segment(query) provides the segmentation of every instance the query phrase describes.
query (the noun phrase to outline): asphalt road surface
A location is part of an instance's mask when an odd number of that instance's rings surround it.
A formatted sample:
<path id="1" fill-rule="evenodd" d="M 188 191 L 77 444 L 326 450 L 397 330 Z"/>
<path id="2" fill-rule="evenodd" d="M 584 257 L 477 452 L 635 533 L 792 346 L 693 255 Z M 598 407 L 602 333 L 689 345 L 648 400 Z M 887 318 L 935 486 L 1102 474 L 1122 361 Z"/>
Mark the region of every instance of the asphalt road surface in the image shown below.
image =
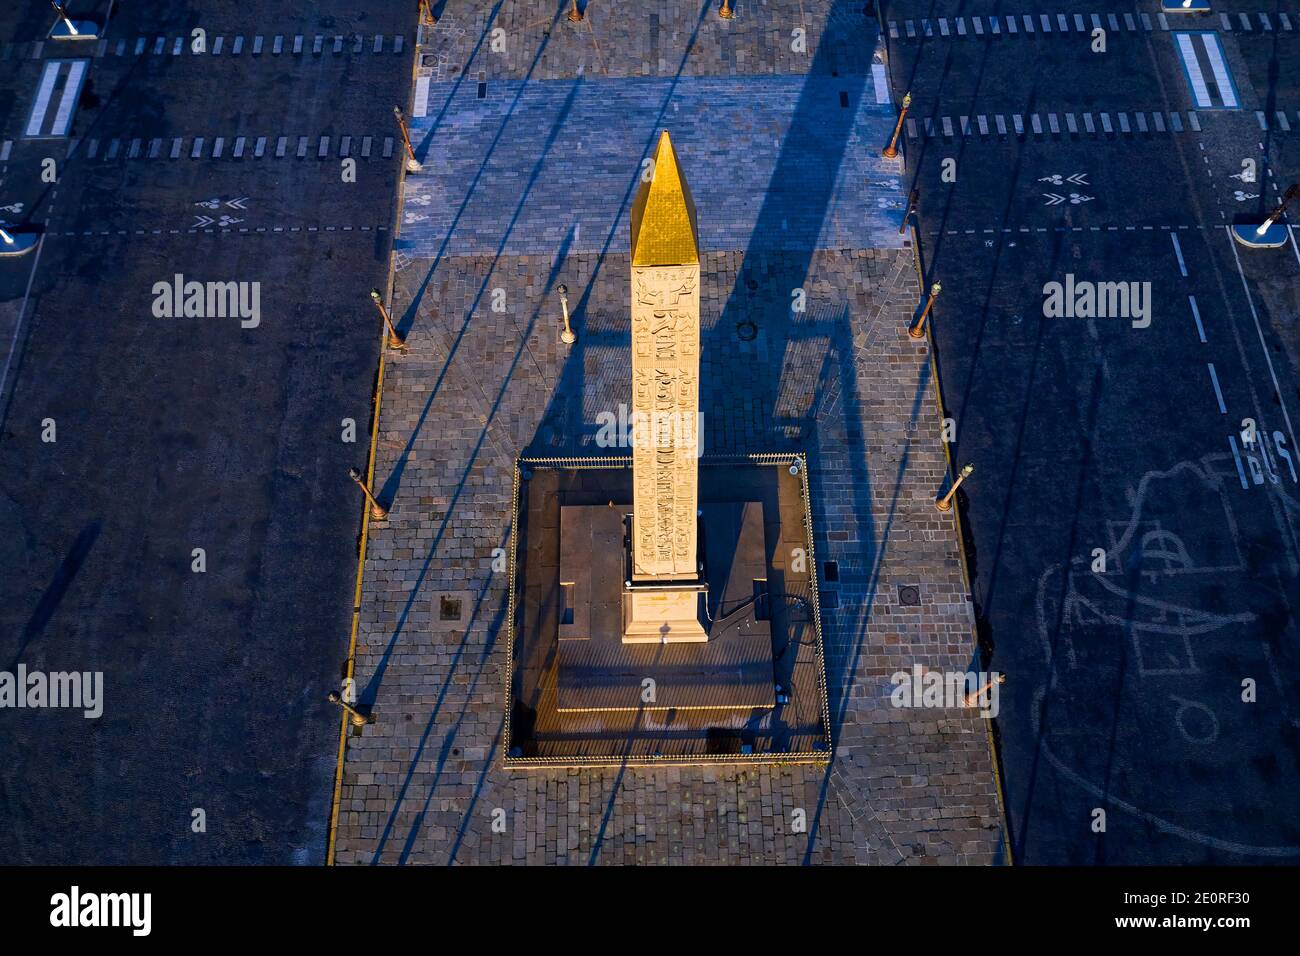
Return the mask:
<path id="1" fill-rule="evenodd" d="M 0 670 L 103 672 L 102 716 L 88 720 L 79 709 L 0 709 L 0 861 L 11 863 L 314 863 L 323 861 L 340 717 L 325 695 L 337 687 L 347 645 L 361 505 L 347 468 L 365 465 L 380 328 L 367 291 L 385 285 L 400 172 L 392 105 L 407 102 L 415 41 L 415 5 L 281 2 L 125 3 L 112 11 L 101 41 L 43 42 L 53 13 L 33 0 L 0 13 L 0 214 L 44 236 L 35 251 L 0 266 Z M 237 283 L 247 309 L 237 315 L 162 316 L 155 284 L 185 281 Z M 73 1 L 72 14 L 104 22 L 110 4 Z M 344 441 L 345 419 L 356 421 L 355 442 Z"/>
<path id="2" fill-rule="evenodd" d="M 1300 256 L 1293 233 L 1282 250 L 1249 250 L 1232 242 L 1227 225 L 1271 210 L 1285 186 L 1300 176 L 1300 15 L 1275 4 L 1235 1 L 1207 17 L 1160 20 L 1155 5 L 1099 5 L 1077 19 L 1072 8 L 1020 2 L 890 4 L 892 83 L 914 97 L 904 136 L 910 171 L 921 194 L 919 226 L 926 279 L 943 283 L 933 321 L 945 401 L 958 429 L 953 458 L 976 465 L 963 507 L 979 621 L 991 668 L 1007 674 L 997 726 L 1014 857 L 1025 864 L 1293 864 L 1300 855 L 1300 664 L 1294 608 L 1300 604 L 1297 458 Z M 1145 314 L 1046 316 L 1049 283 L 1063 283 L 1134 283 Z M 1105 33 L 1105 50 L 1096 49 L 1093 9 Z"/>

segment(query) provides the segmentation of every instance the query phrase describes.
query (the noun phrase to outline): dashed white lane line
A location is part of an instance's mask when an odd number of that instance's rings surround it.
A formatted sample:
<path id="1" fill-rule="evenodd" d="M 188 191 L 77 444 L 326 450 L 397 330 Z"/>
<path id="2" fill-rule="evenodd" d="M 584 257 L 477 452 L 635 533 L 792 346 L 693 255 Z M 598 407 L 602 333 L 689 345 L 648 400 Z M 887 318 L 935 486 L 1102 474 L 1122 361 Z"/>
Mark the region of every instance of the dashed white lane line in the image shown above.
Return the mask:
<path id="1" fill-rule="evenodd" d="M 1219 409 L 1222 415 L 1227 413 L 1221 389 L 1214 365 L 1211 361 L 1207 366 L 1214 390 Z"/>
<path id="2" fill-rule="evenodd" d="M 1188 274 L 1184 258 L 1179 241 L 1176 234 L 1171 232 L 1171 239 L 1176 254 L 1180 272 L 1183 277 L 1187 277 Z"/>
<path id="3" fill-rule="evenodd" d="M 1292 449 L 1297 447 L 1294 431 L 1284 395 L 1280 387 L 1269 350 L 1264 338 L 1260 321 L 1249 289 L 1249 285 L 1242 269 L 1236 241 L 1233 239 L 1230 228 L 1225 227 L 1224 232 L 1225 238 L 1232 250 L 1234 258 L 1257 332 L 1258 337 L 1280 406 L 1286 422 Z"/>
<path id="4" fill-rule="evenodd" d="M 1188 299 L 1192 314 L 1195 321 L 1199 339 L 1204 345 L 1207 341 L 1195 296 L 1189 294 Z"/>

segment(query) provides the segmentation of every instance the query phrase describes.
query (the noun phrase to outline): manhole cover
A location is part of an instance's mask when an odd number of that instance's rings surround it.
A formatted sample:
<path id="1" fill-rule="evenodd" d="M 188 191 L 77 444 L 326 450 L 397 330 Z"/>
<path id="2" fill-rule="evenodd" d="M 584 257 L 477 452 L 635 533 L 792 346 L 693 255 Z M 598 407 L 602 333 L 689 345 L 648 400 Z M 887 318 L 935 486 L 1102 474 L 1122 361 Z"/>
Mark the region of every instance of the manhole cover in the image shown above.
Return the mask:
<path id="1" fill-rule="evenodd" d="M 758 332 L 756 324 L 749 320 L 745 320 L 737 324 L 736 329 L 737 335 L 740 341 L 750 342 L 756 339 Z"/>
<path id="2" fill-rule="evenodd" d="M 921 605 L 919 587 L 903 585 L 899 589 L 899 602 L 901 606 L 918 607 Z"/>

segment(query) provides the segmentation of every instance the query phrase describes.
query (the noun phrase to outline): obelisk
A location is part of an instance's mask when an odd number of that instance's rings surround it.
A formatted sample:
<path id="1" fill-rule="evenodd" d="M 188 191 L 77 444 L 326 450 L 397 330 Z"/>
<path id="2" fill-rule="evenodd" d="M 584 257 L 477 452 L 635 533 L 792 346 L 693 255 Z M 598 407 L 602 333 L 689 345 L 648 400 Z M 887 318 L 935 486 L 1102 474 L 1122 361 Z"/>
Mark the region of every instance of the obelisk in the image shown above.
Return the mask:
<path id="1" fill-rule="evenodd" d="M 704 584 L 699 575 L 697 520 L 698 498 L 697 425 L 699 405 L 700 335 L 700 271 L 695 207 L 668 133 L 662 132 L 648 173 L 637 190 L 631 213 L 632 420 L 635 426 L 633 449 L 632 581 L 625 598 L 624 641 L 707 641 L 699 610 Z"/>

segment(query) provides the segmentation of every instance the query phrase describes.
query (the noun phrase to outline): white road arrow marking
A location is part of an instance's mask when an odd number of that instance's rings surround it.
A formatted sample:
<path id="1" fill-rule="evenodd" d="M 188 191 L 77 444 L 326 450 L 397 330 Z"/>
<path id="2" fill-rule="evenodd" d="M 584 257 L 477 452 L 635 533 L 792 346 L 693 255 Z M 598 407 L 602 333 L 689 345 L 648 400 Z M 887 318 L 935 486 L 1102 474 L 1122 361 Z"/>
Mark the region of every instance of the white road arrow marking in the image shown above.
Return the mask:
<path id="1" fill-rule="evenodd" d="M 1046 206 L 1053 206 L 1059 204 L 1065 201 L 1066 197 L 1052 193 L 1045 193 L 1043 194 L 1047 199 Z"/>
<path id="2" fill-rule="evenodd" d="M 1036 181 L 1042 182 L 1046 182 L 1056 186 L 1060 186 L 1067 183 L 1078 185 L 1090 185 L 1087 179 L 1088 174 L 1084 173 L 1075 173 L 1065 178 L 1060 174 L 1054 174 L 1040 178 Z"/>
<path id="3" fill-rule="evenodd" d="M 242 210 L 246 209 L 245 203 L 246 203 L 249 197 L 239 197 L 239 198 L 227 201 L 226 204 L 228 207 Z"/>
<path id="4" fill-rule="evenodd" d="M 192 228 L 205 228 L 217 221 L 205 215 L 197 215 L 195 223 Z"/>

